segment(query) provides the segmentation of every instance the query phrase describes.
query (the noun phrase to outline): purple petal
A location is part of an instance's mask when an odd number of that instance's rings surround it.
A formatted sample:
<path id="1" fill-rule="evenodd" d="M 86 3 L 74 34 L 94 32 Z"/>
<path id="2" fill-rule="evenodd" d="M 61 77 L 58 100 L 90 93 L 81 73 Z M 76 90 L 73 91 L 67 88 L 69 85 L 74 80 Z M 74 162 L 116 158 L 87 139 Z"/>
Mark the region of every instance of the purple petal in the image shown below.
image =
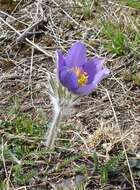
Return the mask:
<path id="1" fill-rule="evenodd" d="M 68 67 L 76 67 L 81 66 L 87 61 L 86 54 L 86 49 L 84 45 L 84 44 L 81 43 L 81 42 L 78 42 L 74 43 L 68 52 L 68 53 L 65 57 L 66 63 Z"/>
<path id="2" fill-rule="evenodd" d="M 65 60 L 63 55 L 60 51 L 56 51 L 56 57 L 57 69 L 59 73 L 62 69 L 63 71 L 63 69 L 66 65 Z"/>
<path id="3" fill-rule="evenodd" d="M 105 68 L 103 69 L 96 74 L 93 81 L 97 86 L 101 81 L 103 79 L 107 76 L 108 76 L 110 72 L 109 69 Z"/>
<path id="4" fill-rule="evenodd" d="M 98 84 L 100 83 L 102 79 L 109 75 L 109 70 L 106 68 L 102 70 L 95 75 L 93 82 L 84 86 L 80 87 L 79 88 L 74 90 L 74 93 L 80 95 L 87 95 L 96 89 Z"/>
<path id="5" fill-rule="evenodd" d="M 73 92 L 74 93 L 78 95 L 87 95 L 96 89 L 96 87 L 97 87 L 95 83 L 90 83 L 90 84 L 83 86 L 77 89 L 74 89 Z"/>
<path id="6" fill-rule="evenodd" d="M 88 80 L 88 84 L 92 82 L 93 81 L 96 74 L 98 72 L 102 69 L 104 63 L 104 59 L 98 58 L 99 57 L 94 57 L 94 58 L 89 60 L 88 62 L 83 65 L 83 69 L 86 73 L 87 71 L 88 77 L 89 75 Z"/>
<path id="7" fill-rule="evenodd" d="M 74 72 L 70 71 L 67 71 L 65 70 L 61 72 L 60 75 L 60 82 L 71 91 L 72 91 L 77 88 L 78 88 L 77 77 Z"/>

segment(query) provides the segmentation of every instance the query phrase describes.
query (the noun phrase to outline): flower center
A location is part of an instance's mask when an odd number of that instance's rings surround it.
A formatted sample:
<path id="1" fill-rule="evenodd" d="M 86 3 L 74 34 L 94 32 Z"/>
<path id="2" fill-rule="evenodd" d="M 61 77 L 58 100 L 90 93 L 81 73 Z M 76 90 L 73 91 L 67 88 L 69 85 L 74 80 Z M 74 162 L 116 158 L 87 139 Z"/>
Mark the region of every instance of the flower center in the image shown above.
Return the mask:
<path id="1" fill-rule="evenodd" d="M 84 72 L 81 68 L 77 67 L 75 67 L 74 70 L 75 73 L 78 78 L 78 84 L 81 86 L 85 85 L 88 81 L 88 76 L 87 72 Z"/>

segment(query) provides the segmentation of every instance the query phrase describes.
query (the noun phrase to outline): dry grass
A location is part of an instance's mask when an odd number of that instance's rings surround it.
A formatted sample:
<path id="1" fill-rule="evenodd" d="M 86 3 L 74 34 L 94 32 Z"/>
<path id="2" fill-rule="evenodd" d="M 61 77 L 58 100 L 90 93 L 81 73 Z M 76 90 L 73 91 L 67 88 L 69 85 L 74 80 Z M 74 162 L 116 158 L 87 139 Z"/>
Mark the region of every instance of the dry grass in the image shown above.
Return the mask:
<path id="1" fill-rule="evenodd" d="M 11 137 L 7 137 L 12 131 L 7 132 L 6 129 L 0 129 L 2 153 L 2 160 L 0 168 L 3 172 L 0 176 L 5 176 L 6 186 L 6 190 L 11 189 L 33 189 L 39 185 L 48 189 L 64 182 L 64 177 L 71 180 L 73 176 L 77 176 L 75 169 L 80 164 L 86 163 L 88 167 L 88 171 L 85 175 L 87 185 L 86 189 L 140 189 L 140 179 L 133 172 L 128 159 L 130 154 L 137 155 L 140 148 L 139 144 L 140 132 L 140 109 L 139 105 L 140 101 L 139 79 L 133 78 L 134 75 L 139 73 L 140 63 L 139 58 L 140 42 L 134 40 L 134 36 L 139 34 L 139 19 L 140 14 L 137 9 L 121 4 L 117 1 L 99 1 L 92 5 L 89 16 L 83 12 L 83 8 L 73 1 L 49 0 L 32 1 L 30 0 L 21 0 L 12 8 L 5 8 L 6 4 L 0 3 L 3 9 L 0 13 L 0 106 L 0 117 L 1 121 L 12 121 L 14 116 L 6 114 L 12 106 L 15 98 L 19 100 L 19 112 L 28 114 L 34 120 L 39 118 L 38 110 L 42 110 L 41 115 L 43 123 L 46 118 L 49 122 L 52 116 L 50 101 L 45 92 L 45 83 L 47 86 L 48 73 L 53 73 L 55 68 L 54 54 L 56 49 L 62 49 L 65 53 L 73 41 L 79 40 L 83 41 L 87 47 L 89 56 L 93 56 L 97 54 L 106 58 L 106 65 L 110 68 L 111 73 L 108 79 L 104 80 L 103 84 L 99 86 L 98 90 L 90 95 L 82 98 L 77 103 L 70 117 L 64 125 L 63 129 L 57 144 L 55 153 L 49 153 L 41 159 L 37 154 L 31 158 L 37 162 L 35 166 L 39 174 L 27 184 L 21 185 L 17 185 L 12 175 L 14 162 L 6 161 L 3 152 L 4 146 L 9 146 Z M 95 150 L 101 163 L 107 163 L 114 155 L 118 155 L 121 151 L 125 153 L 126 166 L 123 162 L 125 168 L 129 167 L 129 172 L 120 169 L 120 174 L 125 176 L 122 182 L 119 178 L 117 183 L 113 181 L 107 184 L 103 188 L 100 181 L 99 173 L 92 174 L 90 167 L 91 167 L 91 156 Z M 102 22 L 113 23 L 119 26 L 126 38 L 124 52 L 122 55 L 118 55 L 111 49 L 106 48 L 105 44 L 110 44 L 112 39 L 105 35 Z M 37 143 L 36 149 L 40 148 L 39 141 L 35 139 L 22 134 L 18 139 L 23 139 L 30 144 L 32 142 Z M 44 159 L 48 159 L 51 166 L 49 177 L 45 178 L 44 174 L 49 166 Z M 74 161 L 69 161 L 69 165 L 63 163 L 72 156 Z M 81 154 L 81 158 L 75 158 L 79 151 Z M 68 122 L 73 127 L 67 127 Z M 68 147 L 64 142 L 68 141 Z M 41 175 L 43 175 L 43 179 L 41 181 Z M 23 167 L 25 162 L 23 158 Z M 70 184 L 71 188 L 75 188 Z"/>

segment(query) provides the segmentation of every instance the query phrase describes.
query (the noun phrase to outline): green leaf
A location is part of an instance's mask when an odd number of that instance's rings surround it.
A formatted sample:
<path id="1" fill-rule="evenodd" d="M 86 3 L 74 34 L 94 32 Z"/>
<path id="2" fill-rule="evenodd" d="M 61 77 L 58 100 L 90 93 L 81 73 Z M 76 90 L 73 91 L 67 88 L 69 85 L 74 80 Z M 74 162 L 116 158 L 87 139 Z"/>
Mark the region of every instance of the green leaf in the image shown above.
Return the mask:
<path id="1" fill-rule="evenodd" d="M 92 155 L 93 163 L 94 163 L 95 171 L 98 169 L 98 157 L 95 151 Z"/>
<path id="2" fill-rule="evenodd" d="M 133 8 L 138 9 L 140 9 L 140 1 L 138 0 L 121 0 L 119 1 L 125 3 L 125 5 L 126 5 Z"/>
<path id="3" fill-rule="evenodd" d="M 103 31 L 108 41 L 104 44 L 105 48 L 106 48 L 113 53 L 114 53 L 119 56 L 124 55 L 124 54 L 126 50 L 126 38 L 123 32 L 120 30 L 118 25 L 114 25 L 114 24 L 110 22 L 111 23 L 107 22 L 102 22 L 103 27 Z"/>
<path id="4" fill-rule="evenodd" d="M 101 172 L 101 185 L 103 186 L 107 184 L 108 182 L 108 168 L 106 167 L 102 167 Z"/>

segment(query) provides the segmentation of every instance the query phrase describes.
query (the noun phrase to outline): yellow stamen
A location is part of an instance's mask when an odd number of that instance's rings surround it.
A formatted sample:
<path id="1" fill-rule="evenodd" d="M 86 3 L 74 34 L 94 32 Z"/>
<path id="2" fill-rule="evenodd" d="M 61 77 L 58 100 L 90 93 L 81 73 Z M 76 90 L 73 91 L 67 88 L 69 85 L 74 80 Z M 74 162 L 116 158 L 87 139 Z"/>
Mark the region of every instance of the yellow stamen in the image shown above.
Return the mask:
<path id="1" fill-rule="evenodd" d="M 75 67 L 74 70 L 75 73 L 78 78 L 78 84 L 81 86 L 85 85 L 88 81 L 88 74 L 87 73 L 82 71 L 79 67 Z"/>
<path id="2" fill-rule="evenodd" d="M 88 81 L 88 78 L 87 73 L 83 72 L 85 73 L 81 74 L 80 75 L 78 78 L 78 84 L 81 86 L 85 85 Z"/>

